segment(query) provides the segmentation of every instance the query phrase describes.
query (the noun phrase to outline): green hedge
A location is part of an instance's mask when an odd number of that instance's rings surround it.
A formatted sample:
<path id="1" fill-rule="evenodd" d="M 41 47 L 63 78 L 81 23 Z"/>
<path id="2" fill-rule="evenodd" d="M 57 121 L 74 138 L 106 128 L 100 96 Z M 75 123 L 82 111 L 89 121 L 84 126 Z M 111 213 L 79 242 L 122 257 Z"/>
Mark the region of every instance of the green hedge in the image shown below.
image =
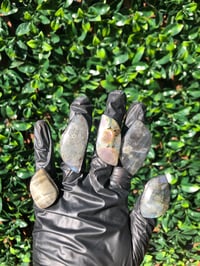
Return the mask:
<path id="1" fill-rule="evenodd" d="M 147 106 L 147 123 L 153 135 L 153 145 L 144 166 L 132 180 L 129 201 L 131 207 L 142 190 L 144 183 L 154 176 L 166 172 L 171 174 L 171 207 L 164 216 L 159 220 L 143 265 L 181 265 L 199 265 L 200 257 L 200 162 L 199 158 L 200 144 L 199 138 L 200 128 L 200 5 L 198 0 L 129 1 L 115 0 L 73 2 L 73 0 L 60 1 L 42 0 L 2 0 L 0 6 L 0 105 L 1 109 L 0 136 L 0 266 L 31 265 L 31 234 L 34 218 L 29 190 L 30 177 L 34 174 L 33 149 L 33 124 L 37 119 L 49 119 L 52 129 L 56 156 L 59 168 L 59 137 L 67 122 L 69 106 L 74 97 L 83 93 L 89 96 L 94 106 L 94 120 L 96 126 L 103 111 L 107 94 L 114 89 L 123 89 L 127 95 L 128 102 L 141 101 Z M 88 151 L 91 157 L 94 144 L 90 143 Z M 91 133 L 95 136 L 96 131 L 93 127 Z"/>

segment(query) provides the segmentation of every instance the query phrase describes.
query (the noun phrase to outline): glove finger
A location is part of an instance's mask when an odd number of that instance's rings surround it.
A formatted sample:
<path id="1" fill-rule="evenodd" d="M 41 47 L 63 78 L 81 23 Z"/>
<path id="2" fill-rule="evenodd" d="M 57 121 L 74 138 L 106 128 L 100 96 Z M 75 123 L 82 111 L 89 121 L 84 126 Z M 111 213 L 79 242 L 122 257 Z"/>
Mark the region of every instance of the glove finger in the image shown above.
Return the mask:
<path id="1" fill-rule="evenodd" d="M 60 143 L 60 151 L 61 157 L 63 161 L 61 167 L 63 171 L 63 175 L 64 177 L 63 182 L 65 182 L 67 177 L 72 176 L 76 177 L 80 176 L 80 172 L 81 172 L 85 156 L 85 152 L 87 147 L 92 118 L 92 107 L 89 100 L 86 96 L 81 96 L 74 100 L 70 107 L 69 123 L 62 135 Z"/>
<path id="2" fill-rule="evenodd" d="M 135 174 L 142 165 L 145 159 L 150 147 L 151 143 L 151 135 L 149 131 L 145 126 L 143 122 L 145 113 L 144 106 L 140 103 L 133 103 L 129 109 L 126 115 L 125 123 L 123 129 L 123 136 L 120 155 L 120 163 L 122 167 L 116 167 L 113 172 L 110 178 L 110 188 L 114 189 L 118 188 L 122 188 L 128 190 L 129 190 L 131 176 Z"/>
<path id="3" fill-rule="evenodd" d="M 130 175 L 125 168 L 117 166 L 116 168 L 115 166 L 110 177 L 110 181 L 109 188 L 113 190 L 116 190 L 121 189 L 129 191 L 130 185 Z"/>
<path id="4" fill-rule="evenodd" d="M 144 114 L 145 116 L 144 106 L 140 103 L 134 103 L 130 108 L 127 114 L 125 125 L 125 134 L 122 141 L 122 145 L 120 158 L 122 166 L 132 175 L 136 173 L 143 164 L 144 160 L 145 160 L 150 148 L 151 144 L 152 137 L 150 132 L 144 123 Z"/>
<path id="5" fill-rule="evenodd" d="M 42 168 L 46 170 L 51 176 L 55 176 L 55 171 L 53 153 L 53 146 L 52 142 L 51 133 L 48 125 L 44 120 L 40 120 L 38 121 L 37 121 L 34 127 L 34 153 L 35 161 L 36 171 Z"/>
<path id="6" fill-rule="evenodd" d="M 156 225 L 156 219 L 152 218 L 144 218 L 141 213 L 140 210 L 140 198 L 139 198 L 136 203 L 133 210 L 131 211 L 130 216 L 130 227 L 132 238 L 132 247 L 133 265 L 140 265 L 142 262 L 147 251 L 153 230 Z"/>
<path id="7" fill-rule="evenodd" d="M 121 126 L 125 113 L 126 98 L 125 94 L 121 91 L 114 91 L 109 94 L 107 101 L 106 109 L 103 115 L 102 115 L 97 135 L 96 150 L 98 157 L 104 162 L 115 167 L 118 163 L 119 155 L 121 143 Z"/>
<path id="8" fill-rule="evenodd" d="M 91 169 L 89 175 L 92 179 L 93 186 L 97 187 L 97 186 L 105 184 L 110 176 L 112 172 L 113 166 L 118 164 L 119 155 L 121 143 L 121 125 L 125 114 L 126 98 L 125 94 L 121 91 L 117 90 L 119 91 L 114 91 L 110 93 L 107 100 L 106 109 L 104 113 L 101 118 L 97 136 L 96 148 L 96 152 L 92 160 L 91 165 Z"/>
<path id="9" fill-rule="evenodd" d="M 51 135 L 50 130 L 46 122 L 42 120 L 36 122 L 34 129 L 34 151 L 35 159 L 36 171 L 35 175 L 31 178 L 30 185 L 30 191 L 35 204 L 40 208 L 46 208 L 52 205 L 56 200 L 59 194 L 58 189 L 56 185 L 53 180 L 55 177 L 55 171 L 53 155 L 53 148 Z"/>

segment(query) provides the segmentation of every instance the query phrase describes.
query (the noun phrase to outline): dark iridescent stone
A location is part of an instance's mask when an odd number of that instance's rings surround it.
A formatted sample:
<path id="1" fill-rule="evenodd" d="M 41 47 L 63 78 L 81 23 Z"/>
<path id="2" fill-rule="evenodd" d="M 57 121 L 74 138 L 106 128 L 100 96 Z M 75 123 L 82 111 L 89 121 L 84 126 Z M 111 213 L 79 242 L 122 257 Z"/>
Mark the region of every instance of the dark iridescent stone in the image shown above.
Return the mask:
<path id="1" fill-rule="evenodd" d="M 97 137 L 96 148 L 97 153 L 101 160 L 110 165 L 115 166 L 118 164 L 118 160 L 119 156 L 121 141 L 121 135 L 120 128 L 117 122 L 113 119 L 105 115 L 102 115 L 100 123 Z"/>
<path id="2" fill-rule="evenodd" d="M 151 145 L 151 135 L 150 131 L 146 128 L 142 121 L 138 120 L 136 120 L 134 124 L 130 127 L 125 136 L 122 143 L 122 149 L 120 158 L 123 166 L 130 174 L 134 175 L 143 164 Z"/>
<path id="3" fill-rule="evenodd" d="M 86 120 L 82 115 L 78 115 L 76 114 L 70 122 L 68 126 L 64 132 L 61 138 L 60 145 L 60 151 L 61 157 L 65 164 L 73 171 L 77 173 L 81 171 L 82 164 L 84 159 L 86 149 L 88 141 L 89 133 L 88 125 Z"/>
<path id="4" fill-rule="evenodd" d="M 133 123 L 138 120 L 143 121 L 144 121 L 144 117 L 145 113 L 144 109 L 145 109 L 144 105 L 141 103 L 136 102 L 132 104 L 129 109 L 126 116 L 125 124 L 129 129 Z"/>
<path id="5" fill-rule="evenodd" d="M 165 175 L 161 175 L 161 176 L 156 177 L 148 181 L 146 185 L 140 201 L 140 208 L 142 216 L 146 218 L 155 218 L 160 216 L 164 214 L 168 208 L 169 207 L 170 197 L 170 190 L 169 185 L 167 179 Z"/>
<path id="6" fill-rule="evenodd" d="M 30 191 L 35 204 L 36 204 L 37 207 L 42 208 L 47 208 L 53 204 L 56 200 L 58 196 L 58 189 L 54 182 L 47 172 L 44 170 L 46 169 L 40 168 L 31 179 L 30 186 Z"/>

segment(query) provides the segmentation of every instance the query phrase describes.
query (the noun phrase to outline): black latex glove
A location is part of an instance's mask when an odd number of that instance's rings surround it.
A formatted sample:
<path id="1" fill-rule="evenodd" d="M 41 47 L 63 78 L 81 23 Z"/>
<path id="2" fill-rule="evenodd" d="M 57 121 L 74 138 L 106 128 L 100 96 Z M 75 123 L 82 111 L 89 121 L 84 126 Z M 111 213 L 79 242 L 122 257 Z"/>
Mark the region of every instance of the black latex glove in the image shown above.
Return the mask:
<path id="1" fill-rule="evenodd" d="M 84 116 L 86 123 L 79 131 L 85 133 L 77 135 L 77 143 L 74 139 L 78 133 L 74 131 L 75 136 L 71 137 L 70 132 L 66 133 L 71 138 L 69 142 L 63 136 L 61 143 L 61 155 L 65 161 L 61 166 L 63 173 L 62 187 L 57 189 L 52 179 L 56 176 L 53 160 L 53 146 L 48 125 L 43 121 L 38 121 L 35 126 L 35 139 L 34 143 L 36 167 L 36 173 L 31 182 L 31 192 L 35 202 L 34 206 L 36 219 L 33 232 L 33 265 L 65 266 L 125 266 L 140 265 L 144 257 L 155 222 L 155 218 L 144 218 L 141 212 L 141 202 L 140 198 L 130 214 L 127 202 L 130 180 L 134 171 L 141 166 L 148 150 L 149 142 L 140 144 L 138 153 L 141 163 L 137 163 L 136 168 L 132 169 L 131 162 L 135 157 L 130 154 L 130 158 L 122 148 L 120 157 L 117 161 L 117 165 L 113 166 L 103 161 L 97 154 L 101 154 L 101 141 L 99 151 L 94 153 L 89 174 L 83 174 L 82 162 L 85 144 L 80 145 L 80 138 L 86 136 L 82 141 L 86 144 L 91 121 L 91 105 L 86 97 L 80 97 L 71 104 L 70 123 L 80 121 Z M 126 101 L 124 93 L 120 91 L 114 91 L 109 95 L 104 115 L 113 119 L 121 128 L 125 112 Z M 144 113 L 142 104 L 132 105 L 128 113 L 122 134 L 128 134 L 127 131 L 135 121 L 143 121 Z M 70 141 L 72 142 L 72 158 L 76 162 L 68 163 L 69 151 L 65 158 L 65 152 Z M 128 137 L 128 141 L 132 146 L 140 137 L 134 131 L 132 135 Z M 77 165 L 77 150 L 79 146 L 81 150 L 79 161 Z M 115 146 L 109 156 L 115 153 Z M 120 132 L 114 131 L 117 136 Z M 143 149 L 145 154 L 141 155 Z M 130 137 L 134 138 L 132 142 Z M 46 189 L 45 193 L 41 192 Z"/>

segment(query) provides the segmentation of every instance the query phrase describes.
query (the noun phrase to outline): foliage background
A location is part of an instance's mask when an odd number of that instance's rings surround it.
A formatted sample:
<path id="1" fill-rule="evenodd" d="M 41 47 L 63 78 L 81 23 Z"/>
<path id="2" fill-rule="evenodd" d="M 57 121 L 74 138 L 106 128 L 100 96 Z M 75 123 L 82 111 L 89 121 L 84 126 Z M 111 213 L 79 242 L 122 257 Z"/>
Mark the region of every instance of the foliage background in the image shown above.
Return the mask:
<path id="1" fill-rule="evenodd" d="M 199 265 L 200 257 L 200 190 L 199 152 L 200 148 L 199 136 L 200 132 L 200 92 L 199 88 L 200 72 L 200 1 L 184 0 L 142 1 L 114 0 L 74 2 L 70 0 L 61 1 L 43 0 L 2 0 L 0 6 L 0 106 L 1 110 L 0 129 L 0 266 L 31 265 L 31 232 L 34 219 L 29 188 L 30 177 L 34 174 L 33 149 L 33 123 L 39 119 L 46 119 L 50 122 L 54 140 L 56 157 L 59 165 L 59 138 L 67 122 L 69 105 L 75 96 L 85 93 L 89 96 L 94 106 L 94 125 L 98 125 L 98 120 L 103 111 L 107 94 L 114 89 L 124 89 L 129 103 L 140 100 L 147 106 L 147 123 L 153 135 L 153 145 L 144 166 L 132 180 L 129 202 L 131 207 L 141 192 L 146 181 L 156 175 L 167 172 L 171 174 L 171 206 L 165 215 L 159 219 L 147 254 L 144 260 L 144 265 Z M 92 155 L 93 147 L 92 141 L 88 148 L 88 154 Z M 95 126 L 91 132 L 95 137 Z"/>

